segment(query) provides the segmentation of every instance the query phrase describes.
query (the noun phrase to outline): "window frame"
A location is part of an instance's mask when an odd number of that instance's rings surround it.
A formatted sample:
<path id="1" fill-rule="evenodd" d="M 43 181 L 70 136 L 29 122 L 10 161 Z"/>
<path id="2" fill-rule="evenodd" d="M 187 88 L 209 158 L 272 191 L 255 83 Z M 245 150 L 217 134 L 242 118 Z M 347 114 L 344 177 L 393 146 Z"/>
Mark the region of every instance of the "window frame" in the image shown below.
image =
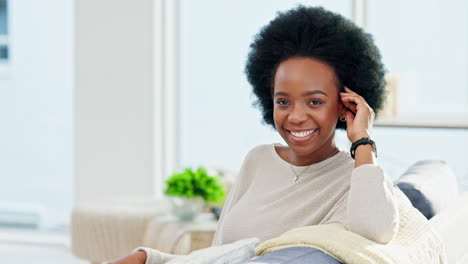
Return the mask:
<path id="1" fill-rule="evenodd" d="M 11 55 L 11 49 L 9 39 L 9 34 L 10 36 L 9 29 L 9 0 L 0 0 L 0 8 L 3 6 L 5 9 L 5 15 L 6 33 L 4 34 L 0 34 L 0 47 L 2 47 L 6 46 L 6 49 L 7 55 L 6 59 L 1 59 L 0 57 L 0 79 L 8 79 L 10 75 Z"/>

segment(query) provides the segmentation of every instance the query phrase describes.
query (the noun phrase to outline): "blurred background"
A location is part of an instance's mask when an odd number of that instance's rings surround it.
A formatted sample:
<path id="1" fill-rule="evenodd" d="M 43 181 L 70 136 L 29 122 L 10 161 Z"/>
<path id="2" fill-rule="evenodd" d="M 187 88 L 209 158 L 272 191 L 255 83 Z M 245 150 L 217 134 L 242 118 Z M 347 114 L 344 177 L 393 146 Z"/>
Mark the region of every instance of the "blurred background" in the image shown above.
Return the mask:
<path id="1" fill-rule="evenodd" d="M 283 141 L 275 131 L 262 124 L 259 111 L 251 105 L 254 101 L 243 71 L 248 49 L 254 35 L 279 12 L 301 4 L 325 7 L 352 20 L 373 35 L 387 69 L 390 96 L 385 109 L 373 130 L 379 153 L 378 161 L 392 179 L 396 179 L 414 162 L 425 159 L 446 160 L 458 179 L 460 191 L 468 190 L 468 3 L 462 0 L 437 1 L 433 0 L 404 1 L 312 0 L 308 1 L 278 0 L 239 0 L 235 1 L 203 0 L 42 0 L 0 0 L 0 263 L 87 263 L 70 253 L 70 223 L 72 208 L 82 202 L 123 197 L 147 197 L 161 200 L 164 179 L 180 168 L 201 166 L 237 172 L 246 153 L 255 145 Z M 344 132 L 337 132 L 337 142 L 345 151 L 350 147 Z"/>

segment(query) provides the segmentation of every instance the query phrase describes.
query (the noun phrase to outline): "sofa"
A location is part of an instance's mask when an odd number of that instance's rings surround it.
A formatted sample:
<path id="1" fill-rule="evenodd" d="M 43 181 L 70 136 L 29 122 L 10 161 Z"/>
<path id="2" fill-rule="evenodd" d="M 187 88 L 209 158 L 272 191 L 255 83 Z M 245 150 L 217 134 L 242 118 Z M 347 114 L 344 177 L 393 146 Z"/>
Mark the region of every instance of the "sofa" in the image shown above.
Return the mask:
<path id="1" fill-rule="evenodd" d="M 73 210 L 71 228 L 72 252 L 77 256 L 93 263 L 99 263 L 116 259 L 128 254 L 134 249 L 139 246 L 155 248 L 163 252 L 174 254 L 186 254 L 194 250 L 210 246 L 216 227 L 216 220 L 208 218 L 198 223 L 174 224 L 166 219 L 171 218 L 169 204 L 165 201 L 158 201 L 143 198 L 139 199 L 125 199 L 104 201 L 77 205 Z M 455 176 L 444 162 L 438 161 L 420 161 L 411 166 L 395 183 L 405 194 L 409 195 L 414 207 L 420 210 L 429 220 L 441 236 L 446 248 L 448 263 L 455 264 L 468 263 L 468 207 L 468 191 L 459 195 Z M 423 196 L 422 203 L 417 198 Z"/>

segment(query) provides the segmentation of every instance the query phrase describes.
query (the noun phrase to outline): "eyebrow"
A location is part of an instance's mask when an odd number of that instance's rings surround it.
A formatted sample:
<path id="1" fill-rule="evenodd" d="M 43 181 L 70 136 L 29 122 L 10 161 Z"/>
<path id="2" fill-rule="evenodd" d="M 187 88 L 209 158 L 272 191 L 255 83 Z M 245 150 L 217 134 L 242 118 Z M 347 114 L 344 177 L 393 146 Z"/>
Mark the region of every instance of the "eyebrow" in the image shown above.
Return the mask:
<path id="1" fill-rule="evenodd" d="M 316 94 L 322 94 L 328 97 L 328 96 L 325 92 L 318 90 L 311 90 L 313 91 L 308 91 L 304 93 L 303 92 L 303 96 L 308 96 Z M 289 94 L 288 93 L 279 91 L 274 94 L 274 96 L 289 96 Z"/>

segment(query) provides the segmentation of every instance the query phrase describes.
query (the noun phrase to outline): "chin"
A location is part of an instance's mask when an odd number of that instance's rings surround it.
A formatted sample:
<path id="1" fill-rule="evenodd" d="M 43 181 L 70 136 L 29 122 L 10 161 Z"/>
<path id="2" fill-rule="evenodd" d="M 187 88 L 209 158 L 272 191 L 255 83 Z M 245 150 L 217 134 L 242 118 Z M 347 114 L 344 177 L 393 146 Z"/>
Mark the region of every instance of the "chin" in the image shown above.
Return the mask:
<path id="1" fill-rule="evenodd" d="M 312 153 L 314 152 L 319 148 L 312 146 L 314 145 L 310 143 L 306 144 L 299 144 L 294 142 L 290 142 L 286 141 L 286 143 L 290 149 L 291 150 L 296 154 L 300 156 L 304 156 Z"/>

